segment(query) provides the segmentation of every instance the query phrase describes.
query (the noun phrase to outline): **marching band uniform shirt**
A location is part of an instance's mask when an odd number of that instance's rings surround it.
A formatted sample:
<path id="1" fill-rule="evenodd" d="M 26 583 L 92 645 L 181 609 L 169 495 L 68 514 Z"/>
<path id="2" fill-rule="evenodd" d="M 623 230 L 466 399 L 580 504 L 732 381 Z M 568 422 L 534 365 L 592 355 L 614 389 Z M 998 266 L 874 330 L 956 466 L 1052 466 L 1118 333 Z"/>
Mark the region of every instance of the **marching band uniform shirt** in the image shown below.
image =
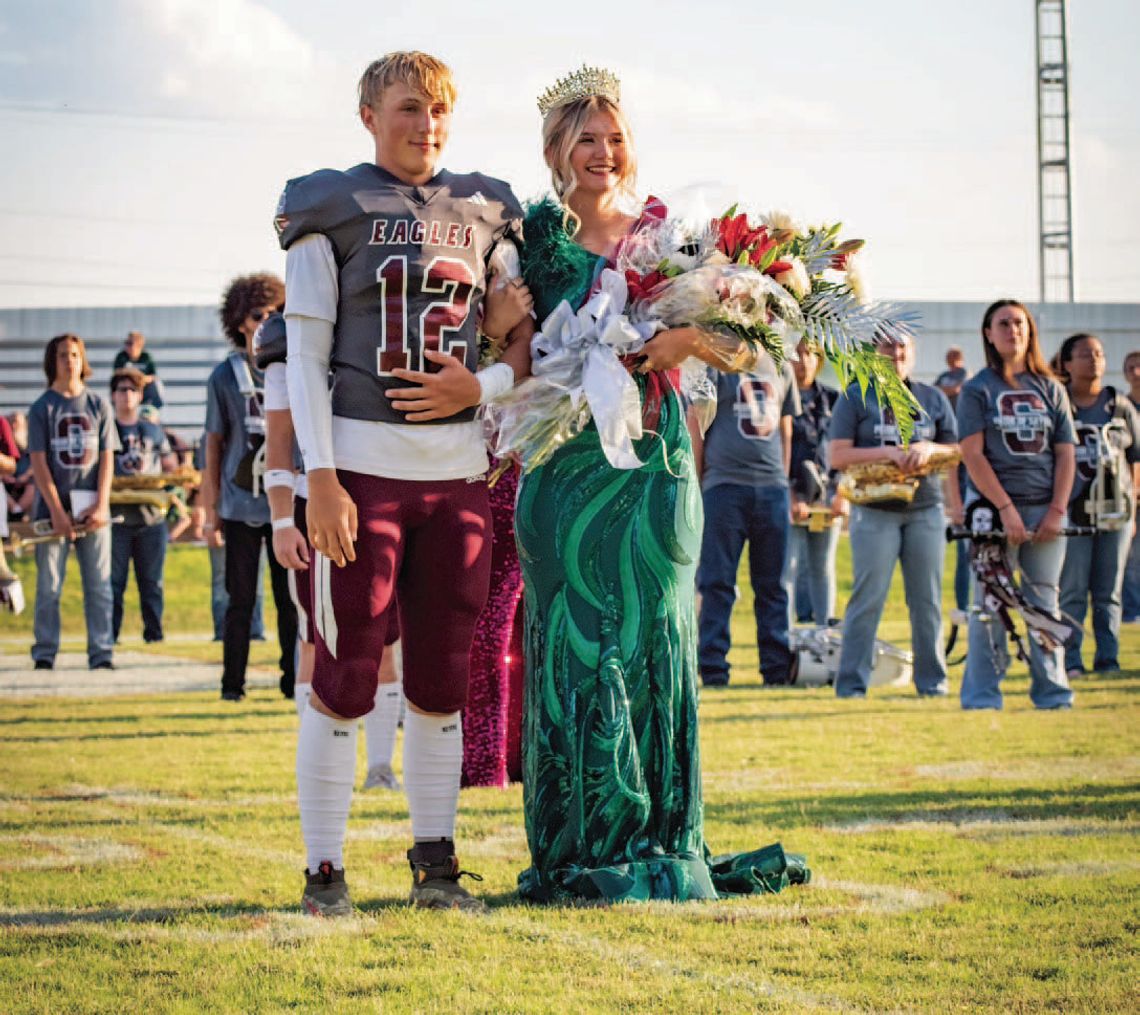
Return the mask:
<path id="1" fill-rule="evenodd" d="M 802 482 L 800 478 L 805 464 L 811 462 L 817 466 L 821 478 L 827 483 L 829 498 L 834 486 L 830 472 L 829 437 L 830 421 L 840 393 L 835 389 L 816 380 L 807 388 L 799 391 L 802 413 L 793 419 L 793 430 L 790 472 L 793 491 L 799 493 Z"/>
<path id="2" fill-rule="evenodd" d="M 119 476 L 158 475 L 162 473 L 161 456 L 171 453 L 170 443 L 164 431 L 157 424 L 141 419 L 132 424 L 126 424 L 116 420 L 115 424 L 120 446 L 114 456 L 114 475 Z M 127 504 L 116 506 L 116 514 L 123 517 L 123 524 L 136 526 L 158 524 L 165 521 L 166 512 L 154 505 Z"/>
<path id="3" fill-rule="evenodd" d="M 118 448 L 110 407 L 104 399 L 87 389 L 77 396 L 67 397 L 49 388 L 31 406 L 28 413 L 28 452 L 45 452 L 48 467 L 64 510 L 71 514 L 70 491 L 94 491 L 98 489 L 99 462 L 102 452 Z M 47 504 L 37 491 L 33 515 L 36 520 L 50 518 Z"/>
<path id="4" fill-rule="evenodd" d="M 865 397 L 857 383 L 851 383 L 833 409 L 829 434 L 830 440 L 851 440 L 855 448 L 894 447 L 902 444 L 898 425 L 890 406 L 881 407 L 874 389 L 868 387 Z M 943 444 L 955 444 L 959 440 L 955 415 L 945 394 L 936 387 L 908 379 L 904 382 L 919 403 L 920 413 L 914 424 L 912 439 Z M 899 511 L 908 510 L 916 511 L 942 503 L 942 480 L 939 474 L 922 476 L 911 503 L 887 501 L 870 505 L 878 509 Z"/>
<path id="5" fill-rule="evenodd" d="M 979 432 L 984 433 L 984 453 L 1000 483 L 1015 505 L 1043 505 L 1051 502 L 1053 494 L 1055 444 L 1076 442 L 1067 393 L 1057 381 L 1027 372 L 1016 375 L 1016 387 L 1011 387 L 993 368 L 985 367 L 965 383 L 959 396 L 957 414 L 960 440 Z M 972 500 L 979 495 L 971 482 Z"/>
<path id="6" fill-rule="evenodd" d="M 717 386 L 717 411 L 705 437 L 702 488 L 706 490 L 721 484 L 772 487 L 788 487 L 788 480 L 784 467 L 783 446 L 780 435 L 780 419 L 785 416 L 798 416 L 800 412 L 799 394 L 791 367 L 786 361 L 779 370 L 765 353 L 755 371 L 745 374 L 728 374 L 712 370 Z"/>
<path id="7" fill-rule="evenodd" d="M 240 464 L 264 437 L 263 380 L 261 372 L 249 366 L 253 389 L 245 394 L 240 388 L 232 361 L 235 356 L 244 357 L 241 352 L 233 353 L 215 367 L 207 382 L 207 410 L 205 431 L 222 437 L 221 486 L 217 513 L 223 520 L 240 521 L 252 525 L 269 525 L 270 511 L 267 498 L 263 491 L 257 496 L 235 483 L 234 478 Z"/>
<path id="8" fill-rule="evenodd" d="M 1070 504 L 1075 505 L 1087 498 L 1101 460 L 1112 455 L 1120 455 L 1122 459 L 1119 477 L 1127 497 L 1131 499 L 1132 491 L 1131 465 L 1140 460 L 1140 417 L 1127 396 L 1119 394 L 1112 386 L 1106 386 L 1102 390 L 1095 403 L 1087 408 L 1070 403 L 1074 416 L 1076 470 Z M 1123 427 L 1114 427 L 1106 432 L 1105 427 L 1114 420 L 1119 420 Z"/>

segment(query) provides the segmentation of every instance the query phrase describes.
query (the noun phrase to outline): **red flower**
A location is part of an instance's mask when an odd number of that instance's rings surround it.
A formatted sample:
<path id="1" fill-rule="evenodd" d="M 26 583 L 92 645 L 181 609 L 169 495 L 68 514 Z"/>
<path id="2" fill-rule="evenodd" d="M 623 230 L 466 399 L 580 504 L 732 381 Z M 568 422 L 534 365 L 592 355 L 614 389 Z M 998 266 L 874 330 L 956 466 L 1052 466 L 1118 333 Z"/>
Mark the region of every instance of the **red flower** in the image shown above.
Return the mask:
<path id="1" fill-rule="evenodd" d="M 725 216 L 715 220 L 714 224 L 718 231 L 717 247 L 728 258 L 735 261 L 743 252 L 748 251 L 756 244 L 765 242 L 767 238 L 767 226 L 751 227 L 744 213 L 732 217 Z"/>
<path id="2" fill-rule="evenodd" d="M 658 270 L 647 273 L 643 276 L 632 270 L 626 270 L 625 275 L 629 296 L 631 302 L 647 298 L 655 287 L 661 283 L 668 280 L 669 276 Z"/>
<path id="3" fill-rule="evenodd" d="M 774 277 L 783 272 L 790 270 L 793 266 L 791 262 L 777 259 L 773 261 L 765 271 L 765 274 Z"/>

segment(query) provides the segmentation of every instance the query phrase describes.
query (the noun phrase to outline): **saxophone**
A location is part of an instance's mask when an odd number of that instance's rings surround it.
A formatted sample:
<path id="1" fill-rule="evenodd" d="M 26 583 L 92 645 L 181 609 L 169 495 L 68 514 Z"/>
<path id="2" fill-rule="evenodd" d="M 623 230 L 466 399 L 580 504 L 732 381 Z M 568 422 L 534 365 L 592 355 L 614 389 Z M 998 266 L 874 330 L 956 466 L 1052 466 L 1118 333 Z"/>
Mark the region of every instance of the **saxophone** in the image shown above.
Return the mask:
<path id="1" fill-rule="evenodd" d="M 193 468 L 183 467 L 172 472 L 148 475 L 115 476 L 112 480 L 111 505 L 143 505 L 152 506 L 166 512 L 173 509 L 180 518 L 187 516 L 185 501 L 181 494 L 199 486 L 201 482 L 201 473 Z"/>
<path id="2" fill-rule="evenodd" d="M 908 504 L 912 502 L 922 477 L 950 470 L 960 464 L 961 458 L 959 450 L 934 452 L 923 466 L 912 472 L 904 472 L 896 465 L 890 461 L 863 463 L 851 466 L 841 474 L 838 491 L 853 504 L 865 505 L 894 501 Z"/>

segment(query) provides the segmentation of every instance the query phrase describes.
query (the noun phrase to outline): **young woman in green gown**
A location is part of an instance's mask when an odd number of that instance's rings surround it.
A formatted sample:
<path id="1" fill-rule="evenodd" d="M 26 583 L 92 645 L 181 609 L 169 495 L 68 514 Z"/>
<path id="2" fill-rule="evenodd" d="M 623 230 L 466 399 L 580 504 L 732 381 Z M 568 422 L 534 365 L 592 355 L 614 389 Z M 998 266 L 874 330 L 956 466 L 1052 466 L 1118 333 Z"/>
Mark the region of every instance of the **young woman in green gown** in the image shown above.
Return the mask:
<path id="1" fill-rule="evenodd" d="M 786 856 L 779 845 L 735 856 L 712 859 L 704 843 L 698 732 L 694 582 L 701 541 L 702 507 L 684 406 L 677 392 L 675 367 L 692 355 L 723 368 L 727 358 L 746 366 L 749 352 L 692 328 L 677 328 L 658 333 L 628 365 L 636 378 L 642 401 L 644 436 L 634 444 L 644 466 L 624 471 L 608 464 L 594 423 L 520 480 L 515 534 L 524 575 L 526 671 L 523 742 L 524 802 L 531 866 L 518 878 L 521 896 L 538 901 L 573 900 L 709 899 L 725 894 L 771 892 L 810 876 L 801 857 Z M 639 217 L 623 212 L 623 199 L 632 196 L 636 164 L 628 125 L 617 101 L 616 79 L 592 92 L 589 74 L 570 79 L 561 96 L 544 96 L 543 150 L 558 198 L 532 207 L 525 226 L 524 273 L 540 322 L 564 299 L 577 309 L 627 236 L 665 209 L 652 199 Z"/>

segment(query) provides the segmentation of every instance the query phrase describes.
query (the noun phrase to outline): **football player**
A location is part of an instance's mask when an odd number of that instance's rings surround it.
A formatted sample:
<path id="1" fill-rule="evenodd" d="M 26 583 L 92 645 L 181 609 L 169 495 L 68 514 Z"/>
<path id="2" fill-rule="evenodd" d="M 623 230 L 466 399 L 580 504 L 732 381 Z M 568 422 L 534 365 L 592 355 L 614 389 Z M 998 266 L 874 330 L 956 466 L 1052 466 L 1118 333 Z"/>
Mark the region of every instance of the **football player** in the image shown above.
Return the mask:
<path id="1" fill-rule="evenodd" d="M 283 315 L 275 312 L 264 321 L 254 336 L 254 363 L 264 374 L 266 465 L 264 484 L 270 504 L 273 552 L 278 562 L 288 570 L 289 590 L 298 614 L 298 666 L 294 695 L 298 717 L 303 715 L 308 703 L 314 657 L 310 571 L 310 550 L 306 537 L 307 478 L 301 468 L 288 399 L 286 375 L 286 328 Z M 401 789 L 391 764 L 403 692 L 393 643 L 398 639 L 398 624 L 392 616 L 378 679 L 380 684 L 374 707 L 363 717 L 369 765 L 363 789 Z"/>
<path id="2" fill-rule="evenodd" d="M 398 593 L 406 701 L 404 775 L 412 822 L 412 904 L 429 908 L 484 909 L 464 890 L 453 840 L 462 756 L 460 710 L 464 703 L 473 627 L 487 595 L 492 531 L 484 475 L 488 463 L 475 407 L 507 389 L 528 369 L 531 299 L 521 280 L 502 280 L 488 268 L 497 249 L 518 234 L 523 212 L 506 183 L 478 173 L 454 174 L 437 168 L 447 136 L 456 93 L 450 70 L 438 59 L 416 51 L 387 54 L 369 66 L 359 82 L 359 117 L 374 141 L 374 159 L 344 171 L 323 170 L 287 183 L 274 221 L 287 256 L 288 389 L 291 409 L 309 480 L 307 526 L 311 546 L 316 655 L 310 705 L 302 717 L 297 759 L 298 795 L 308 859 L 303 907 L 316 915 L 351 913 L 343 866 L 343 845 L 354 771 L 356 719 L 372 707 L 388 623 Z M 508 342 L 501 361 L 476 372 L 481 334 L 491 343 Z"/>

